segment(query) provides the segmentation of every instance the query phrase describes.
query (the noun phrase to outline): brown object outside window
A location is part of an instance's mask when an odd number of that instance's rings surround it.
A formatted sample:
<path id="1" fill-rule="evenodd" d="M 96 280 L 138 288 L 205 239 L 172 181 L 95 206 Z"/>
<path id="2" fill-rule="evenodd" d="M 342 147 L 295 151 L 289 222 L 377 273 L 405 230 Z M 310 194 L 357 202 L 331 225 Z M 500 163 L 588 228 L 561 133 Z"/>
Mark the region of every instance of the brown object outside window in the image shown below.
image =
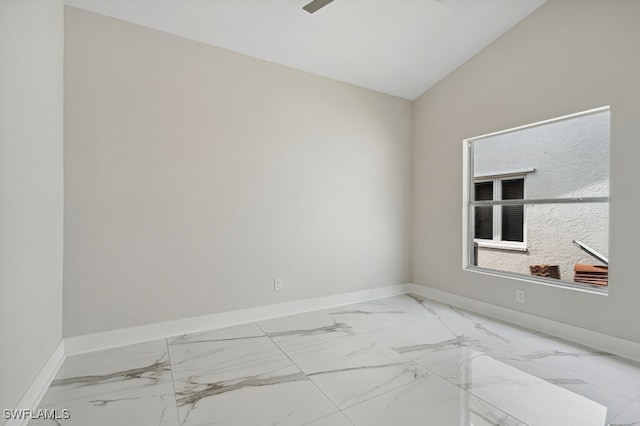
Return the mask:
<path id="1" fill-rule="evenodd" d="M 551 278 L 560 280 L 560 272 L 559 265 L 538 264 L 540 265 L 530 265 L 530 271 L 532 276 L 537 276 Z"/>

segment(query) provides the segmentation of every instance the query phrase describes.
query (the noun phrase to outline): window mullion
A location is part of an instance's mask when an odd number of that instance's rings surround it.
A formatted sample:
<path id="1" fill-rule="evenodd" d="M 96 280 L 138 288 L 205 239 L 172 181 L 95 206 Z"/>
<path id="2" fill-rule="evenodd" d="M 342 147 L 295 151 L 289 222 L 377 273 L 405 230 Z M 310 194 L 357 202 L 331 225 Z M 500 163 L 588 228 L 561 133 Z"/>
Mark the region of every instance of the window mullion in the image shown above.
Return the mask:
<path id="1" fill-rule="evenodd" d="M 493 205 L 494 213 L 494 240 L 497 245 L 502 241 L 501 228 L 502 221 L 501 214 L 501 207 L 497 205 Z M 501 178 L 494 178 L 494 200 L 502 200 L 501 182 Z"/>

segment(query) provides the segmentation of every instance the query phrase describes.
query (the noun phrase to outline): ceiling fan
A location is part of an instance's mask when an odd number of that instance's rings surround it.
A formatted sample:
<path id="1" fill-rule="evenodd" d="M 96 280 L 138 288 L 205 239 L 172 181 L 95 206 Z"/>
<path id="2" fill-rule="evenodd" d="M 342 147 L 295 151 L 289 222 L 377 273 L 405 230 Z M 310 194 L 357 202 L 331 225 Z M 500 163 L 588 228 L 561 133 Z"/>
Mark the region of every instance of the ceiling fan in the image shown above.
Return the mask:
<path id="1" fill-rule="evenodd" d="M 302 8 L 309 13 L 313 13 L 332 2 L 334 0 L 314 0 L 309 3 Z"/>
<path id="2" fill-rule="evenodd" d="M 309 13 L 313 13 L 331 3 L 334 0 L 314 0 L 309 3 L 302 8 Z M 447 0 L 434 0 L 442 4 L 446 4 Z"/>

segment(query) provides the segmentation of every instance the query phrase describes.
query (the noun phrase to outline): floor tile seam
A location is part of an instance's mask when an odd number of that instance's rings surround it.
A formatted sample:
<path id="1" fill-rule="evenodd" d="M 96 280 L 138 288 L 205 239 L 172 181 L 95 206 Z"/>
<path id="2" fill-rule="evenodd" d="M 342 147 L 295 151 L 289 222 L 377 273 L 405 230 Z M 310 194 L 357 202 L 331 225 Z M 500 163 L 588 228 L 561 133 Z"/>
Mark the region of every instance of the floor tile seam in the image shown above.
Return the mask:
<path id="1" fill-rule="evenodd" d="M 337 335 L 329 340 L 332 341 L 349 338 L 352 337 L 358 337 L 362 336 L 367 337 L 371 337 L 373 334 L 381 332 L 394 327 L 401 327 L 416 323 L 422 321 L 419 319 L 415 319 L 411 321 L 400 325 L 394 324 L 386 326 L 372 330 L 360 332 L 351 332 L 347 334 L 341 335 Z M 281 347 L 266 331 L 264 337 L 268 337 L 278 348 L 288 356 L 287 350 Z M 394 351 L 408 361 L 413 361 L 413 360 L 395 351 Z M 393 348 L 384 346 L 389 350 L 393 350 Z M 260 327 L 257 323 L 255 324 Z"/>
<path id="2" fill-rule="evenodd" d="M 572 374 L 569 374 L 544 364 L 534 359 L 528 359 L 524 358 L 519 354 L 513 351 L 514 350 L 500 348 L 499 350 L 501 350 L 517 358 L 517 362 L 521 359 L 524 362 L 531 362 L 538 366 L 542 367 L 546 369 L 564 376 L 569 376 L 569 377 L 577 380 L 581 380 L 590 385 L 592 385 L 600 388 L 606 390 L 606 389 L 592 383 L 584 381 L 583 379 Z M 539 378 L 548 382 L 548 380 L 539 377 Z M 486 355 L 490 356 L 489 354 Z"/>
<path id="3" fill-rule="evenodd" d="M 298 369 L 300 373 L 302 373 L 308 381 L 312 383 L 325 397 L 330 404 L 337 410 L 327 415 L 327 416 L 335 413 L 341 411 L 322 390 L 317 387 L 317 386 L 307 375 L 280 347 L 272 338 L 265 333 L 264 335 L 258 337 L 268 339 L 280 353 L 282 355 L 291 363 L 291 365 Z M 256 322 L 252 322 L 256 327 L 264 333 L 264 330 Z M 175 379 L 174 382 L 174 393 L 176 393 L 175 386 Z M 323 417 L 316 419 L 310 421 L 312 422 L 318 420 Z M 181 420 L 178 414 L 179 423 Z M 176 407 L 177 405 L 177 397 L 176 399 Z M 167 348 L 169 345 L 167 341 Z"/>
<path id="4" fill-rule="evenodd" d="M 439 374 L 438 372 L 431 370 L 434 375 L 441 378 L 448 383 L 456 387 L 461 391 L 468 394 L 475 398 L 492 407 L 514 419 L 526 426 L 530 426 L 529 424 L 511 414 L 510 412 L 504 410 L 498 407 L 492 403 L 477 395 L 470 391 L 463 388 L 459 385 L 451 381 L 445 377 Z"/>
<path id="5" fill-rule="evenodd" d="M 478 316 L 480 320 L 486 320 L 493 321 L 501 325 L 509 327 L 519 331 L 524 331 L 532 334 L 554 339 L 564 343 L 569 343 L 585 349 L 590 352 L 596 351 L 596 349 L 583 344 L 576 343 L 559 337 L 524 326 L 491 316 L 455 306 L 454 305 L 445 303 L 446 306 L 454 312 L 459 311 L 470 314 L 473 316 Z M 475 327 L 475 323 L 474 319 L 460 314 L 460 317 L 469 320 Z M 433 300 L 427 297 L 420 296 L 427 300 Z M 395 308 L 401 309 L 387 303 L 386 304 Z M 411 315 L 411 313 L 404 311 L 408 314 Z"/>
<path id="6" fill-rule="evenodd" d="M 377 398 L 404 387 L 414 386 L 421 382 L 429 380 L 432 376 L 436 376 L 459 389 L 461 391 L 481 401 L 491 407 L 495 409 L 526 426 L 530 426 L 529 424 L 514 416 L 510 413 L 497 407 L 493 404 L 464 389 L 448 380 L 435 372 L 433 370 L 427 369 L 430 373 L 430 374 L 415 381 L 397 386 L 382 393 L 349 406 L 342 409 L 344 415 L 351 421 L 351 418 L 344 411 L 365 403 L 373 399 Z"/>
<path id="7" fill-rule="evenodd" d="M 355 426 L 355 424 L 340 410 L 335 412 L 334 412 L 314 420 L 312 420 L 303 424 L 302 426 L 307 426 L 313 423 L 323 419 L 327 418 L 336 414 L 339 413 L 343 415 L 351 425 Z"/>
<path id="8" fill-rule="evenodd" d="M 498 407 L 494 404 L 488 401 L 469 391 L 463 389 L 459 387 L 462 391 L 467 393 L 473 397 L 481 401 L 491 407 L 505 414 L 511 418 L 521 423 L 525 426 L 530 426 L 530 424 L 517 417 L 513 414 L 505 410 Z"/>
<path id="9" fill-rule="evenodd" d="M 421 355 L 416 358 L 412 360 L 428 370 L 438 374 L 441 377 L 437 370 L 434 370 L 433 367 L 427 365 L 419 361 L 419 359 L 423 356 Z M 486 353 L 477 351 L 477 353 L 473 355 L 470 356 L 463 361 L 459 363 L 462 364 L 466 363 L 471 360 L 483 355 L 487 355 Z M 442 368 L 445 369 L 447 368 Z"/>
<path id="10" fill-rule="evenodd" d="M 404 323 L 398 324 L 394 324 L 383 326 L 379 328 L 372 330 L 360 332 L 352 332 L 350 336 L 365 336 L 371 334 L 380 332 L 394 327 L 398 328 L 403 327 L 422 321 L 424 321 L 419 318 L 413 318 L 412 316 L 412 320 Z"/>
<path id="11" fill-rule="evenodd" d="M 281 352 L 306 378 L 326 399 L 336 410 L 334 413 L 339 411 L 341 412 L 340 408 L 335 404 L 332 400 L 304 371 L 272 338 L 263 330 L 257 322 L 253 323 L 262 331 L 265 332 L 266 337 L 278 348 Z M 327 416 L 323 416 L 313 420 L 311 420 L 308 423 L 318 420 Z"/>
<path id="12" fill-rule="evenodd" d="M 259 336 L 246 336 L 234 338 L 218 339 L 205 340 L 187 341 L 176 343 L 168 342 L 168 346 L 176 346 L 198 344 L 206 344 L 215 343 L 228 342 L 242 340 L 257 339 L 262 338 L 267 336 L 265 335 L 261 335 Z M 222 329 L 212 329 L 207 331 L 213 331 L 220 330 Z M 173 337 L 167 338 L 167 340 L 173 339 Z M 223 328 L 229 328 L 228 326 Z"/>
<path id="13" fill-rule="evenodd" d="M 351 337 L 357 337 L 362 336 L 369 337 L 374 334 L 396 326 L 392 325 L 381 328 L 364 332 L 354 332 L 350 334 L 346 335 L 336 336 L 331 341 L 350 338 Z M 390 346 L 384 345 L 382 349 L 387 349 L 394 352 L 398 356 L 404 360 L 403 363 L 416 363 L 415 360 L 403 354 L 396 351 Z M 283 348 L 274 340 L 267 333 L 266 336 L 290 359 L 299 368 L 307 375 L 316 373 L 307 373 L 291 359 L 286 349 Z M 422 320 L 416 319 L 408 323 L 402 324 L 402 326 L 413 324 Z M 375 339 L 376 343 L 380 340 Z M 417 364 L 421 366 L 423 365 Z"/>
<path id="14" fill-rule="evenodd" d="M 391 346 L 384 345 L 382 349 L 387 349 L 393 352 L 402 359 L 401 361 L 383 365 L 402 364 L 413 364 L 425 368 L 421 365 L 405 355 L 396 351 Z M 357 332 L 347 335 L 336 336 L 332 341 L 341 339 L 345 339 L 350 337 L 365 336 L 379 332 L 398 325 L 392 325 L 377 329 L 364 332 Z M 294 364 L 298 368 L 308 377 L 312 375 L 321 373 L 323 371 L 313 372 L 307 372 L 292 359 L 287 350 L 281 347 L 269 334 L 265 332 L 266 336 L 277 346 L 279 350 L 283 352 Z M 415 323 L 421 321 L 419 318 L 412 321 L 401 325 L 403 326 Z M 255 324 L 262 330 L 258 323 Z M 382 365 L 376 365 L 374 367 L 384 366 Z M 376 342 L 380 341 L 377 338 Z"/>
<path id="15" fill-rule="evenodd" d="M 350 418 L 345 412 L 341 410 L 341 412 L 345 418 L 349 421 L 349 423 L 355 426 L 356 426 L 356 425 L 355 421 Z"/>
<path id="16" fill-rule="evenodd" d="M 637 399 L 640 400 L 640 393 L 634 397 L 628 395 L 624 395 L 616 391 L 592 382 L 583 379 L 572 374 L 566 373 L 542 363 L 535 360 L 526 360 L 524 361 L 529 361 L 534 363 L 537 365 L 547 369 L 578 380 L 584 381 L 585 383 L 598 389 L 617 396 L 623 398 L 633 401 Z M 517 356 L 522 357 L 517 354 L 510 351 L 505 351 Z M 552 384 L 554 384 L 543 378 L 538 378 Z"/>
<path id="17" fill-rule="evenodd" d="M 622 409 L 615 413 L 611 418 L 614 419 L 618 416 L 632 404 L 635 400 L 629 397 L 610 390 L 608 389 L 590 382 L 585 382 L 585 383 L 607 393 L 613 394 L 622 398 L 629 400 L 629 403 Z M 459 385 L 455 383 L 443 376 L 436 370 L 430 369 L 424 364 L 416 360 L 418 364 L 428 369 L 441 378 L 465 391 L 466 391 L 478 398 L 483 399 L 476 395 L 472 392 L 466 390 Z M 551 384 L 581 396 L 585 398 L 590 399 L 582 394 L 555 384 L 545 379 L 526 372 L 525 373 Z M 572 378 L 583 380 L 568 374 L 564 373 L 552 368 L 545 366 L 547 365 L 536 363 L 535 361 L 531 361 L 542 367 Z M 465 363 L 479 356 L 484 355 L 491 357 L 488 353 L 479 353 L 467 359 L 462 363 Z M 518 355 L 503 349 L 504 351 L 512 354 L 517 356 Z M 523 420 L 518 419 L 519 422 Z M 640 402 L 640 397 L 638 399 Z M 500 409 L 500 411 L 505 411 Z"/>
<path id="18" fill-rule="evenodd" d="M 626 406 L 613 416 L 612 417 L 611 424 L 615 424 L 615 420 L 619 417 L 629 408 L 635 403 L 633 402 L 640 401 L 637 399 L 633 399 L 635 400 L 630 401 Z"/>
<path id="19" fill-rule="evenodd" d="M 315 382 L 311 376 L 318 373 L 306 373 L 286 352 L 286 351 L 265 332 L 266 336 L 270 338 L 272 341 L 287 357 L 318 389 L 336 408 L 340 412 L 347 418 L 350 423 L 354 424 L 352 420 L 342 411 L 383 395 L 387 393 L 398 389 L 404 386 L 411 385 L 428 378 L 433 372 L 429 369 L 402 354 L 398 353 L 405 361 L 397 364 L 410 365 L 415 365 L 415 366 L 424 368 L 430 374 L 413 382 L 399 385 L 377 395 L 372 396 L 356 403 L 345 407 L 340 408 Z M 352 335 L 364 335 L 384 330 L 384 329 L 394 327 L 393 325 L 366 332 L 357 332 Z M 418 317 L 414 320 L 402 325 L 411 324 L 420 320 Z M 262 330 L 258 323 L 255 324 Z M 387 349 L 393 350 L 391 347 Z M 342 337 L 347 337 L 345 336 L 339 336 Z"/>
<path id="20" fill-rule="evenodd" d="M 336 369 L 330 370 L 324 370 L 309 372 L 304 374 L 310 377 L 314 376 L 318 376 L 342 372 L 370 369 L 382 368 L 413 365 L 423 368 L 423 366 L 410 359 L 393 362 L 381 363 L 377 363 L 355 366 Z"/>
<path id="21" fill-rule="evenodd" d="M 349 334 L 353 336 L 360 335 L 365 335 L 388 329 L 394 327 L 400 327 L 415 323 L 420 321 L 424 321 L 434 326 L 441 326 L 438 324 L 431 323 L 418 315 L 415 315 L 402 309 L 387 303 L 383 302 L 382 299 L 372 299 L 365 302 L 378 302 L 399 311 L 399 313 L 403 313 L 410 317 L 412 320 L 399 324 L 392 324 L 371 330 L 362 332 L 352 332 Z M 271 338 L 268 332 L 266 331 L 260 326 L 258 320 L 252 324 L 254 324 L 263 332 L 265 336 Z M 302 312 L 295 315 L 300 315 L 313 312 L 326 311 L 334 308 L 325 308 L 323 309 Z M 345 305 L 340 305 L 340 307 L 354 305 L 364 302 L 356 302 Z M 287 317 L 291 315 L 285 315 L 278 317 L 272 319 L 279 319 Z M 349 337 L 347 336 L 338 336 L 335 338 L 345 337 Z"/>
<path id="22" fill-rule="evenodd" d="M 364 332 L 354 332 L 351 336 L 364 336 L 371 337 L 370 335 L 376 334 L 392 328 L 400 328 L 408 326 L 422 321 L 424 321 L 418 318 L 414 318 L 413 320 L 399 325 L 397 324 L 385 326 L 377 329 Z M 405 358 L 410 361 L 414 361 L 413 360 L 396 351 L 391 347 L 387 347 L 385 344 L 385 348 L 389 349 L 397 353 Z M 376 343 L 380 340 L 376 339 Z"/>
<path id="23" fill-rule="evenodd" d="M 399 323 L 393 324 L 376 329 L 365 332 L 355 332 L 358 333 L 367 333 L 396 326 L 408 324 L 413 323 L 419 320 L 423 319 L 404 310 L 400 308 L 381 302 L 380 303 L 394 309 L 396 311 L 392 313 L 395 314 L 403 314 L 410 318 L 410 321 Z M 382 313 L 385 314 L 392 314 L 387 312 L 369 312 L 374 315 Z M 359 303 L 355 303 L 348 305 L 343 305 L 346 306 L 355 305 Z M 332 315 L 328 312 L 327 313 L 328 315 Z M 371 301 L 378 301 L 377 299 Z"/>
<path id="24" fill-rule="evenodd" d="M 357 301 L 350 303 L 322 308 L 318 310 L 304 311 L 293 315 L 300 315 L 308 313 L 315 312 L 323 313 L 329 315 L 337 315 L 349 313 L 350 312 L 344 312 L 338 311 L 341 309 L 364 304 L 381 305 L 381 307 L 389 307 L 399 312 L 393 312 L 396 313 L 406 313 L 406 312 L 396 307 L 394 307 L 380 301 L 380 299 L 371 299 L 369 300 Z M 284 315 L 283 317 L 290 316 L 292 315 Z M 370 312 L 373 313 L 381 313 L 379 312 Z"/>
<path id="25" fill-rule="evenodd" d="M 419 364 L 414 361 L 409 361 L 407 362 L 399 363 L 383 365 L 376 365 L 370 367 L 386 367 L 404 365 L 411 365 L 422 368 L 426 370 L 428 374 L 418 379 L 408 383 L 400 384 L 381 393 L 364 399 L 358 402 L 347 406 L 341 407 L 334 403 L 340 411 L 346 410 L 350 408 L 365 402 L 383 395 L 387 393 L 398 389 L 404 386 L 414 384 L 430 377 L 433 373 L 432 371 Z M 309 379 L 313 381 L 313 376 L 319 373 L 311 373 L 308 375 Z"/>
<path id="26" fill-rule="evenodd" d="M 178 422 L 178 426 L 180 426 L 182 423 L 181 417 L 178 405 L 175 379 L 173 373 L 173 363 L 172 363 L 168 338 L 165 338 L 165 341 L 167 349 L 167 355 L 169 360 L 169 364 L 172 386 L 173 390 L 176 409 L 176 413 Z"/>
<path id="27" fill-rule="evenodd" d="M 422 320 L 428 322 L 433 325 L 436 326 L 436 325 L 446 329 L 446 328 L 448 328 L 443 325 L 441 320 L 435 320 L 434 322 L 430 322 L 429 320 L 418 314 L 417 313 L 409 312 L 406 310 L 393 305 L 389 303 L 381 301 L 384 303 L 388 306 L 392 307 L 392 308 L 400 310 L 408 315 L 412 317 L 417 321 L 418 320 Z M 430 311 L 425 310 L 426 314 Z"/>
<path id="28" fill-rule="evenodd" d="M 403 326 L 414 323 L 420 321 L 425 321 L 424 319 L 410 314 L 405 311 L 400 311 L 397 313 L 402 313 L 410 317 L 410 321 L 399 323 L 387 325 L 372 330 L 364 331 L 355 331 L 349 332 L 349 335 L 364 335 L 380 331 L 389 328 Z M 254 322 L 255 325 L 263 332 L 265 336 L 270 337 L 270 334 L 261 327 L 260 328 L 259 322 Z M 273 319 L 280 319 L 285 318 L 291 315 L 284 315 L 280 317 L 272 318 Z M 302 313 L 296 314 L 297 315 L 302 315 L 308 313 L 315 312 L 313 311 L 307 311 Z M 399 309 L 392 306 L 389 306 L 397 309 Z M 349 306 L 353 304 L 348 305 L 343 306 Z M 376 312 L 371 313 L 375 314 Z"/>
<path id="29" fill-rule="evenodd" d="M 398 296 L 393 296 L 376 299 L 373 300 L 388 306 L 394 309 L 402 310 L 403 312 L 407 313 L 405 310 L 393 305 L 393 304 L 386 302 L 385 303 L 385 299 L 388 299 L 392 297 L 403 296 L 401 295 L 396 295 Z M 407 293 L 403 294 L 406 295 L 406 294 Z"/>
<path id="30" fill-rule="evenodd" d="M 340 409 L 343 413 L 349 420 L 353 422 L 349 416 L 343 411 L 356 407 L 365 403 L 373 399 L 381 397 L 391 392 L 393 392 L 405 387 L 415 386 L 420 383 L 427 380 L 435 374 L 429 370 L 429 374 L 419 379 L 412 382 L 400 385 L 376 395 L 344 408 Z"/>

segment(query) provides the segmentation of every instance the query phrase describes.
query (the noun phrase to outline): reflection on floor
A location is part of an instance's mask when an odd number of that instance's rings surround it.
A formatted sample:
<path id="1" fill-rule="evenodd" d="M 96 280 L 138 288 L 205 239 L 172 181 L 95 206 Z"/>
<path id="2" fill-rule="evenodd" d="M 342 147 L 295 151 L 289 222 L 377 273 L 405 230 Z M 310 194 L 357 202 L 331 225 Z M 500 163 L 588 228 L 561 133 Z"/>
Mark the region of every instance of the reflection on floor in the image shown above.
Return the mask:
<path id="1" fill-rule="evenodd" d="M 93 426 L 102 425 L 142 426 L 149 425 L 329 425 L 421 425 L 456 426 L 517 425 L 569 426 L 640 425 L 640 364 L 412 295 L 405 295 L 318 311 L 69 357 L 42 401 L 41 409 L 69 409 L 69 420 L 31 420 L 29 426 L 49 424 Z"/>

